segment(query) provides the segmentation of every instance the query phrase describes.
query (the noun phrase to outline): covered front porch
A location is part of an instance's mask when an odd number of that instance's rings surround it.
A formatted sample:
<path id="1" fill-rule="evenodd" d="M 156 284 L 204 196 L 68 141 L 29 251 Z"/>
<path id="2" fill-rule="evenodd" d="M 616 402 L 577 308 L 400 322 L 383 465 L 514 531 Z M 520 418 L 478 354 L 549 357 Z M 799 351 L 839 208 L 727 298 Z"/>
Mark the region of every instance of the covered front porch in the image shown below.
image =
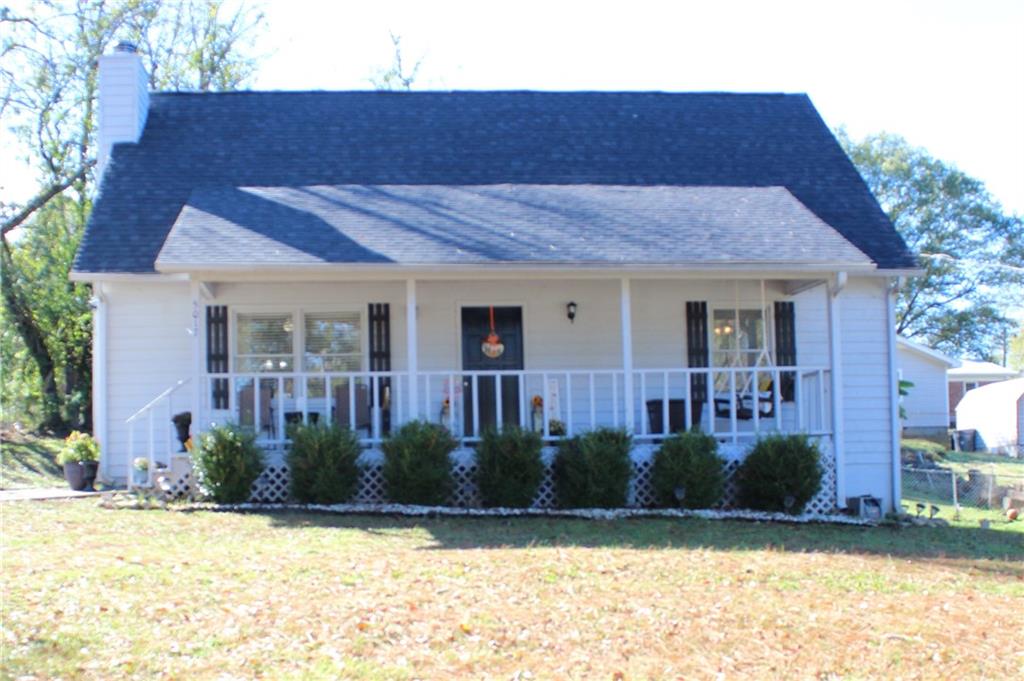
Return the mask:
<path id="1" fill-rule="evenodd" d="M 540 432 L 548 443 L 596 427 L 625 427 L 640 442 L 649 442 L 681 429 L 699 428 L 728 444 L 741 444 L 764 432 L 802 432 L 822 436 L 833 433 L 835 337 L 830 331 L 836 280 L 761 278 L 573 278 L 562 273 L 547 279 L 437 279 L 289 284 L 226 282 L 195 284 L 195 305 L 205 319 L 196 332 L 195 425 L 231 421 L 253 428 L 268 448 L 283 446 L 290 423 L 326 420 L 354 429 L 367 446 L 376 445 L 392 428 L 415 418 L 442 423 L 468 446 L 477 441 L 485 428 L 514 424 Z"/>

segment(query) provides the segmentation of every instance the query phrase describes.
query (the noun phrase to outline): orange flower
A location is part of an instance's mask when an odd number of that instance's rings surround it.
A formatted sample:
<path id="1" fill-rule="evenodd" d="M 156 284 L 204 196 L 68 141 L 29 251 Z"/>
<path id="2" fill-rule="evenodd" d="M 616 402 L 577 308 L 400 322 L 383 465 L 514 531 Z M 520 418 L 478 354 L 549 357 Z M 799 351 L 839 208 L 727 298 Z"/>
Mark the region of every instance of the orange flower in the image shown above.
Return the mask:
<path id="1" fill-rule="evenodd" d="M 543 405 L 543 398 L 539 395 L 534 395 L 532 399 L 532 404 L 535 409 L 540 409 Z"/>

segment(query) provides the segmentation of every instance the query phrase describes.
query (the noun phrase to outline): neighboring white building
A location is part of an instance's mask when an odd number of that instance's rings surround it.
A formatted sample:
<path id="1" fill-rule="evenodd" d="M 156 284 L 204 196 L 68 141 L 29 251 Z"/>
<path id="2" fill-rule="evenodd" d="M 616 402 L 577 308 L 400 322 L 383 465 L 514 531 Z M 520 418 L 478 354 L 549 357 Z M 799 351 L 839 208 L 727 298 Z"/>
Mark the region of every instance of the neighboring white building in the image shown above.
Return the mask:
<path id="1" fill-rule="evenodd" d="M 957 430 L 973 430 L 977 432 L 976 447 L 990 452 L 1020 456 L 1024 455 L 1024 378 L 1018 378 L 985 385 L 968 391 L 956 409 Z"/>
<path id="2" fill-rule="evenodd" d="M 947 371 L 949 410 L 950 423 L 959 428 L 956 424 L 956 408 L 968 391 L 990 384 L 1020 377 L 1021 373 L 992 362 L 971 360 L 960 360 L 959 366 L 952 368 Z"/>
<path id="3" fill-rule="evenodd" d="M 946 385 L 948 369 L 960 366 L 958 361 L 928 347 L 902 337 L 897 337 L 899 378 L 913 384 L 901 399 L 906 417 L 903 421 L 903 437 L 923 437 L 944 444 L 949 441 L 949 405 Z"/>
<path id="4" fill-rule="evenodd" d="M 695 427 L 714 434 L 734 469 L 758 437 L 769 432 L 806 432 L 822 445 L 826 478 L 814 510 L 832 510 L 849 496 L 871 494 L 898 509 L 900 474 L 894 299 L 900 279 L 917 271 L 912 256 L 806 95 L 702 93 L 348 92 L 140 93 L 138 56 L 126 49 L 101 59 L 101 121 L 142 121 L 101 133 L 105 163 L 100 191 L 71 276 L 94 285 L 94 420 L 106 478 L 125 480 L 133 455 L 167 461 L 175 447 L 171 415 L 191 411 L 193 434 L 232 420 L 254 429 L 270 457 L 265 498 L 287 491 L 282 455 L 291 421 L 331 420 L 353 427 L 372 454 L 392 427 L 415 418 L 445 423 L 462 443 L 465 462 L 484 427 L 512 422 L 542 431 L 546 442 L 599 426 L 626 427 L 634 436 L 637 487 L 643 483 L 655 443 L 672 430 Z"/>

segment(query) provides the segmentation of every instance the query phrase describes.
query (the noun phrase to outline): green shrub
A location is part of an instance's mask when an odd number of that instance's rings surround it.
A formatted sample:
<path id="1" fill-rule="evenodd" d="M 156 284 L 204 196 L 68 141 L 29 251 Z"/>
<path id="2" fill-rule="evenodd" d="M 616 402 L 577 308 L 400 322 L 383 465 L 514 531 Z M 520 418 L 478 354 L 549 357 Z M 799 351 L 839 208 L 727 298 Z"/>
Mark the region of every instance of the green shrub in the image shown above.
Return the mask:
<path id="1" fill-rule="evenodd" d="M 316 424 L 296 424 L 289 431 L 292 443 L 286 458 L 290 476 L 291 495 L 300 503 L 333 504 L 345 502 L 352 496 L 358 483 L 359 471 L 358 459 L 361 451 L 357 435 L 351 430 L 332 423 L 328 425 Z"/>
<path id="2" fill-rule="evenodd" d="M 525 508 L 531 505 L 544 475 L 544 466 L 541 456 L 542 439 L 540 433 L 515 426 L 505 426 L 502 431 L 488 429 L 484 431 L 477 453 L 477 478 L 482 502 L 485 507 L 500 507 Z"/>
<path id="3" fill-rule="evenodd" d="M 558 501 L 563 508 L 615 508 L 625 506 L 627 500 L 628 486 L 632 472 L 632 466 L 629 455 L 632 443 L 630 435 L 623 429 L 600 428 L 561 442 L 554 461 L 554 472 Z"/>
<path id="4" fill-rule="evenodd" d="M 410 421 L 386 438 L 382 444 L 384 463 L 382 471 L 388 496 L 394 502 L 405 504 L 432 505 L 446 505 L 451 495 L 453 482 L 450 455 L 458 443 L 444 426 L 423 421 Z"/>
<path id="5" fill-rule="evenodd" d="M 264 458 L 262 450 L 256 445 L 255 434 L 236 425 L 229 424 L 213 428 L 202 435 L 199 448 L 193 453 L 193 463 L 198 483 L 214 501 L 221 503 L 242 503 L 250 498 L 252 485 L 264 469 Z"/>
<path id="6" fill-rule="evenodd" d="M 708 508 L 718 503 L 722 497 L 725 480 L 724 468 L 725 460 L 717 454 L 717 442 L 713 436 L 696 431 L 678 433 L 666 439 L 655 453 L 652 468 L 652 485 L 659 505 L 669 507 L 680 507 L 693 509 Z"/>
<path id="7" fill-rule="evenodd" d="M 57 463 L 61 465 L 80 462 L 95 462 L 99 461 L 100 450 L 98 442 L 88 434 L 77 431 L 73 431 L 65 440 L 57 456 Z"/>
<path id="8" fill-rule="evenodd" d="M 773 435 L 762 438 L 755 445 L 737 472 L 738 498 L 741 506 L 751 509 L 799 514 L 819 490 L 821 486 L 822 472 L 818 447 L 805 434 L 791 435 Z"/>

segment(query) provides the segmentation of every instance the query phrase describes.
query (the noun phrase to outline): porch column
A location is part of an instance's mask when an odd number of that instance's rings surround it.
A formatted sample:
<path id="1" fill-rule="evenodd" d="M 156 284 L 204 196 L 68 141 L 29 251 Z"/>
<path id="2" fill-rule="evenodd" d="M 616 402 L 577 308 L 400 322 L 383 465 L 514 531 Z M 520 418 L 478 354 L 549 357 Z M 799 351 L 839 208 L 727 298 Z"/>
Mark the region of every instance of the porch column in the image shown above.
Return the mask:
<path id="1" fill-rule="evenodd" d="M 408 390 L 409 421 L 419 418 L 417 380 L 418 366 L 417 327 L 417 302 L 416 281 L 410 278 L 406 282 L 406 311 Z"/>
<path id="2" fill-rule="evenodd" d="M 831 376 L 833 449 L 836 469 L 836 503 L 838 508 L 844 508 L 846 504 L 845 483 L 845 443 L 843 407 L 840 316 L 839 296 L 846 284 L 847 276 L 845 272 L 839 272 L 834 282 L 830 283 L 827 289 L 828 303 Z"/>
<path id="3" fill-rule="evenodd" d="M 623 277 L 620 281 L 620 304 L 621 326 L 624 379 L 623 386 L 623 402 L 625 406 L 625 428 L 632 433 L 635 427 L 635 410 L 633 388 L 633 360 L 631 310 L 631 297 L 630 280 Z"/>
<path id="4" fill-rule="evenodd" d="M 192 312 L 192 326 L 191 330 L 193 355 L 193 368 L 191 374 L 192 391 L 190 409 L 192 417 L 190 433 L 194 438 L 193 444 L 198 445 L 198 438 L 202 425 L 201 404 L 204 349 L 203 336 L 205 326 L 201 320 L 203 307 L 202 296 L 202 286 L 200 282 L 193 280 L 190 284 L 190 293 Z"/>

